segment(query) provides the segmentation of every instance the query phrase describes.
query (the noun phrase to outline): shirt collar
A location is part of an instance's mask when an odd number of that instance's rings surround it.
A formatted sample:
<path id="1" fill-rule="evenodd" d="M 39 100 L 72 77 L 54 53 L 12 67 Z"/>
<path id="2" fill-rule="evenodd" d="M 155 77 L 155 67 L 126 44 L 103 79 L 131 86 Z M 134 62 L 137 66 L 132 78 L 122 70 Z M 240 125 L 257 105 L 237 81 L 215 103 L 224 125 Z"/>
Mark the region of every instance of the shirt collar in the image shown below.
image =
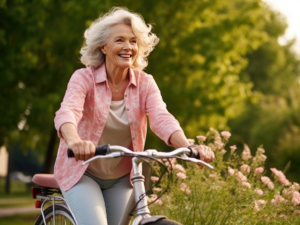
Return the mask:
<path id="1" fill-rule="evenodd" d="M 93 68 L 94 73 L 95 75 L 95 79 L 96 83 L 100 83 L 106 81 L 107 81 L 107 77 L 105 63 L 103 63 L 99 68 L 95 69 Z M 136 77 L 135 72 L 134 70 L 130 68 L 129 71 L 130 80 L 129 81 L 129 85 L 132 84 L 135 86 L 136 86 Z"/>

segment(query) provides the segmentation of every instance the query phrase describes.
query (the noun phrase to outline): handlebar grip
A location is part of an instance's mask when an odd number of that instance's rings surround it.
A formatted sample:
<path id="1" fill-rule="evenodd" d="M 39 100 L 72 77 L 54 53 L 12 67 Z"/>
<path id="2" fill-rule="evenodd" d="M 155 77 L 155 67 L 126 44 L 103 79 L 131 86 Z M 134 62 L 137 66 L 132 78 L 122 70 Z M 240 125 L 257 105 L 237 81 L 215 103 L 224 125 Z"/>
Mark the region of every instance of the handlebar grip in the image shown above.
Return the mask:
<path id="1" fill-rule="evenodd" d="M 96 146 L 95 156 L 98 155 L 105 155 L 111 152 L 110 151 L 109 145 L 102 145 L 100 146 Z M 70 158 L 75 157 L 75 156 L 72 150 L 70 148 L 69 150 L 68 148 L 67 153 L 68 158 Z"/>
<path id="2" fill-rule="evenodd" d="M 196 150 L 191 147 L 195 147 L 193 146 L 189 146 L 188 149 L 190 149 L 190 153 L 189 157 L 193 158 L 200 159 L 200 155 L 199 151 Z"/>

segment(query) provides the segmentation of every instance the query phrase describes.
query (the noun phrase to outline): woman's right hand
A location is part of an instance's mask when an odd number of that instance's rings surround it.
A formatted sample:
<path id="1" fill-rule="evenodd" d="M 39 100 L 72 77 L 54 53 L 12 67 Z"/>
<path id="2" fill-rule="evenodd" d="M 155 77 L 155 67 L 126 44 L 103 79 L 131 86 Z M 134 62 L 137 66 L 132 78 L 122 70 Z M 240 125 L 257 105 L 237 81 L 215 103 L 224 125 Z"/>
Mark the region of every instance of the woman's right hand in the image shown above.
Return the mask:
<path id="1" fill-rule="evenodd" d="M 90 141 L 84 140 L 81 139 L 78 134 L 75 125 L 71 123 L 66 123 L 61 126 L 60 131 L 64 139 L 68 146 L 68 148 L 72 150 L 74 154 L 76 161 L 80 160 L 84 160 L 85 161 L 95 155 L 96 146 Z"/>
<path id="2" fill-rule="evenodd" d="M 80 160 L 84 160 L 85 161 L 94 156 L 95 155 L 95 151 L 96 147 L 91 141 L 81 140 L 78 141 L 69 143 L 68 144 L 68 148 L 72 150 L 74 154 L 76 161 Z"/>

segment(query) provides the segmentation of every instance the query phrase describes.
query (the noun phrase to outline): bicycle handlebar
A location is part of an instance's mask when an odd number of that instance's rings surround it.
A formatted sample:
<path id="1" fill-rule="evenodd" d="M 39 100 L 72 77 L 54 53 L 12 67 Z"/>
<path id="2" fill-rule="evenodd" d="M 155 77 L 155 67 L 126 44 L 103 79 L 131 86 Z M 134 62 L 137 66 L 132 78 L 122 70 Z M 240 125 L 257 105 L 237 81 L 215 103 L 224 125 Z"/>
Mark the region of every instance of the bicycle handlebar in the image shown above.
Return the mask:
<path id="1" fill-rule="evenodd" d="M 143 152 L 134 152 L 124 147 L 115 145 L 109 146 L 111 145 L 105 145 L 101 146 L 97 146 L 96 148 L 96 152 L 95 156 L 83 162 L 83 166 L 97 159 L 114 158 L 122 157 L 125 156 L 136 157 L 140 156 L 158 158 L 172 158 L 176 157 L 184 160 L 187 161 L 203 165 L 211 169 L 214 169 L 214 167 L 207 163 L 199 159 L 196 159 L 200 156 L 199 155 L 198 151 L 194 150 L 194 151 L 190 149 L 185 147 L 176 149 L 170 152 L 158 152 L 157 150 L 151 149 L 147 150 Z M 73 154 L 72 150 L 68 149 L 68 157 L 74 157 L 74 152 Z"/>

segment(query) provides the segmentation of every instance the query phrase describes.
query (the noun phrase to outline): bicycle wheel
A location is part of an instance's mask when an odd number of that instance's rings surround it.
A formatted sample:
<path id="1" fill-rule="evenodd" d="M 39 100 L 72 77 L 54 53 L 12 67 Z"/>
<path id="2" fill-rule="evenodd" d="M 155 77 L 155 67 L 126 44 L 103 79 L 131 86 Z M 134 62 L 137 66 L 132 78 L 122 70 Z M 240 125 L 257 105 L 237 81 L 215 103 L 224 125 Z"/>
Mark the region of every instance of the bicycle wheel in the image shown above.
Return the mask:
<path id="1" fill-rule="evenodd" d="M 182 224 L 173 220 L 166 219 L 162 219 L 156 222 L 148 223 L 145 225 L 182 225 Z"/>
<path id="2" fill-rule="evenodd" d="M 71 214 L 67 209 L 62 206 L 58 205 L 55 205 L 55 222 L 53 219 L 53 206 L 49 206 L 45 211 L 44 209 L 44 214 L 46 222 L 46 224 L 44 224 L 43 218 L 42 215 L 39 216 L 35 224 L 35 225 L 50 225 L 55 223 L 55 225 L 76 225 L 76 224 Z"/>

